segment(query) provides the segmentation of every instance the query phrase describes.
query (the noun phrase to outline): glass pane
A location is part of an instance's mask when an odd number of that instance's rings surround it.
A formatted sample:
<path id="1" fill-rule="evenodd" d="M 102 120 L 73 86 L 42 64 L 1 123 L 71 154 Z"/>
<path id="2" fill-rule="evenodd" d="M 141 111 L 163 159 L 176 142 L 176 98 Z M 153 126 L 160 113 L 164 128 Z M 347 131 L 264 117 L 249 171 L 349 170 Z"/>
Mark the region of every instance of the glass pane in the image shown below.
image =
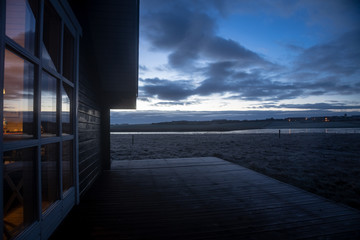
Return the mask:
<path id="1" fill-rule="evenodd" d="M 69 31 L 65 25 L 64 32 L 64 36 L 63 49 L 64 47 L 63 54 L 63 76 L 65 76 L 68 80 L 73 81 L 74 67 L 74 39 L 70 32 Z"/>
<path id="2" fill-rule="evenodd" d="M 57 125 L 57 96 L 57 79 L 53 77 L 46 73 L 43 73 L 42 77 L 41 90 L 41 136 L 43 137 L 56 136 L 58 128 Z"/>
<path id="3" fill-rule="evenodd" d="M 35 161 L 36 153 L 34 148 L 25 148 L 27 149 L 16 150 L 4 152 L 3 158 L 4 170 L 3 189 L 4 196 L 3 200 L 4 218 L 3 220 L 4 224 L 4 233 L 3 235 L 4 239 L 11 239 L 24 229 L 25 227 L 34 222 L 36 214 L 36 198 L 35 179 Z"/>
<path id="4" fill-rule="evenodd" d="M 59 70 L 60 56 L 60 42 L 61 24 L 61 20 L 54 8 L 50 5 L 49 1 L 45 1 L 44 10 L 44 16 L 43 39 L 43 48 L 42 57 L 44 64 L 51 68 L 55 70 Z"/>
<path id="5" fill-rule="evenodd" d="M 63 141 L 62 160 L 62 172 L 63 188 L 63 192 L 64 192 L 72 186 L 73 186 L 73 142 L 71 141 L 65 141 L 64 143 Z"/>
<path id="6" fill-rule="evenodd" d="M 62 130 L 63 134 L 71 134 L 72 132 L 72 116 L 71 112 L 72 96 L 72 88 L 65 84 L 63 84 L 62 89 Z"/>
<path id="7" fill-rule="evenodd" d="M 23 47 L 27 49 L 32 53 L 35 53 L 36 23 L 37 15 L 38 1 L 34 0 L 6 0 L 6 35 Z"/>
<path id="8" fill-rule="evenodd" d="M 42 195 L 42 210 L 43 212 L 54 202 L 59 199 L 59 186 L 58 163 L 58 153 L 59 155 L 58 147 L 58 143 L 50 144 L 41 147 L 41 179 L 42 191 L 41 189 Z"/>
<path id="9" fill-rule="evenodd" d="M 8 50 L 5 51 L 4 87 L 3 92 L 4 99 L 3 128 L 3 137 L 4 141 L 8 141 L 32 138 L 34 130 L 33 116 L 34 82 L 34 66 L 28 62 L 14 54 Z"/>

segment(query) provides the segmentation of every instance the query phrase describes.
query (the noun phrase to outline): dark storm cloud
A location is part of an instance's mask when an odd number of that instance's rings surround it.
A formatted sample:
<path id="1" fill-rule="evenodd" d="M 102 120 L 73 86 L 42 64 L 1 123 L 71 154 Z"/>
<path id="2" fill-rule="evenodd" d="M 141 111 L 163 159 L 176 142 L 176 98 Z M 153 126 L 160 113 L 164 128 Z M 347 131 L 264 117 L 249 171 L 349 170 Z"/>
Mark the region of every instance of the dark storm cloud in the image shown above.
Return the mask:
<path id="1" fill-rule="evenodd" d="M 190 81 L 178 81 L 160 80 L 145 82 L 143 89 L 148 95 L 156 95 L 159 99 L 168 100 L 183 100 L 192 95 L 208 96 L 212 94 L 230 93 L 233 94 L 232 99 L 251 100 L 279 100 L 292 99 L 302 96 L 319 96 L 327 93 L 338 94 L 355 94 L 360 92 L 360 80 L 358 76 L 360 72 L 360 46 L 356 43 L 360 42 L 360 35 L 358 30 L 344 35 L 334 41 L 324 44 L 320 44 L 304 50 L 297 59 L 294 64 L 294 68 L 289 70 L 285 75 L 269 64 L 261 68 L 254 64 L 254 69 L 244 70 L 243 62 L 234 60 L 226 61 L 216 61 L 207 65 L 202 70 L 204 79 L 196 89 Z M 279 77 L 287 79 L 286 81 L 278 81 Z"/>
<path id="2" fill-rule="evenodd" d="M 305 50 L 300 56 L 295 63 L 297 66 L 297 71 L 308 71 L 323 72 L 329 74 L 341 75 L 345 76 L 349 76 L 360 72 L 360 44 L 360 30 L 356 30 L 345 34 L 339 38 L 334 41 L 324 44 L 314 46 Z"/>
<path id="3" fill-rule="evenodd" d="M 193 68 L 197 59 L 209 59 L 212 61 L 236 60 L 244 66 L 252 66 L 270 64 L 254 52 L 247 49 L 237 42 L 230 39 L 226 39 L 216 35 L 216 19 L 203 11 L 194 11 L 194 7 L 202 1 L 196 1 L 189 4 L 182 4 L 181 6 L 176 4 L 167 4 L 168 8 L 162 8 L 154 10 L 150 10 L 142 15 L 142 19 L 143 23 L 142 32 L 151 43 L 154 49 L 169 51 L 168 63 L 173 69 L 187 70 Z M 211 6 L 212 2 L 202 6 Z"/>
<path id="4" fill-rule="evenodd" d="M 275 80 L 271 77 L 265 75 L 262 71 L 257 69 L 246 72 L 241 69 L 236 62 L 219 62 L 210 65 L 206 74 L 208 78 L 204 80 L 195 92 L 200 95 L 207 96 L 216 93 L 221 93 L 226 92 L 234 94 L 236 95 L 229 99 L 258 100 L 262 100 L 266 99 L 269 100 L 278 99 L 276 100 L 294 98 L 302 94 L 302 90 L 292 84 L 280 82 Z"/>
<path id="5" fill-rule="evenodd" d="M 139 69 L 144 72 L 150 70 L 144 65 L 139 65 Z"/>
<path id="6" fill-rule="evenodd" d="M 211 64 L 204 70 L 204 74 L 207 78 L 196 89 L 191 81 L 180 80 L 174 81 L 163 79 L 153 78 L 155 79 L 142 79 L 141 81 L 143 85 L 140 89 L 145 96 L 152 96 L 162 100 L 184 100 L 193 95 L 208 96 L 215 93 L 229 93 L 238 94 L 235 98 L 247 100 L 260 100 L 265 98 L 272 99 L 293 98 L 299 96 L 302 92 L 302 91 L 289 84 L 277 82 L 262 76 L 261 72 L 255 70 L 249 73 L 242 71 L 238 71 L 238 62 L 225 61 L 227 62 L 219 62 Z"/>
<path id="7" fill-rule="evenodd" d="M 303 50 L 295 62 L 293 67 L 290 68 L 287 73 L 282 73 L 275 68 L 256 68 L 252 70 L 244 71 L 237 61 L 218 62 L 209 65 L 205 74 L 207 77 L 201 84 L 195 92 L 200 95 L 210 95 L 214 93 L 228 92 L 234 94 L 233 99 L 254 100 L 279 100 L 292 99 L 302 96 L 321 95 L 326 93 L 339 94 L 355 94 L 360 92 L 359 81 L 360 67 L 360 31 L 355 31 L 345 34 L 339 38 L 328 43 L 322 44 Z M 279 81 L 280 77 L 287 81 Z"/>
<path id="8" fill-rule="evenodd" d="M 145 85 L 140 87 L 140 91 L 143 91 L 145 96 L 157 97 L 158 99 L 169 100 L 180 100 L 185 99 L 193 94 L 192 85 L 189 81 L 181 80 L 173 81 L 156 78 L 151 79 L 143 79 L 139 80 Z"/>
<path id="9" fill-rule="evenodd" d="M 248 64 L 255 65 L 259 65 L 266 64 L 266 61 L 259 56 L 255 53 L 249 50 L 242 46 L 238 43 L 230 39 L 225 39 L 221 37 L 217 36 L 213 36 L 212 38 L 207 40 L 204 44 L 203 53 L 205 56 L 209 56 L 211 59 L 222 60 L 236 60 L 243 64 L 243 66 L 250 65 Z"/>
<path id="10" fill-rule="evenodd" d="M 154 1 L 143 1 L 143 7 L 141 31 L 154 50 L 168 52 L 168 64 L 160 69 L 171 70 L 177 70 L 182 76 L 189 76 L 194 72 L 201 73 L 204 80 L 195 86 L 192 81 L 173 81 L 155 78 L 142 80 L 143 84 L 140 90 L 147 98 L 156 97 L 164 102 L 185 100 L 194 95 L 203 96 L 228 93 L 232 95 L 231 99 L 250 100 L 260 101 L 264 100 L 273 101 L 292 99 L 302 96 L 318 96 L 326 94 L 356 94 L 360 92 L 359 76 L 360 72 L 360 31 L 351 31 L 332 41 L 305 48 L 292 44 L 282 44 L 298 56 L 291 66 L 283 67 L 270 62 L 232 39 L 226 39 L 217 35 L 216 14 L 224 15 L 236 11 L 251 12 L 264 11 L 257 13 L 265 14 L 274 13 L 287 17 L 300 11 L 306 11 L 309 18 L 309 24 L 325 24 L 331 17 L 340 22 L 345 23 L 357 17 L 354 11 L 359 5 L 352 1 L 328 1 L 326 6 L 310 1 L 261 1 L 264 7 L 257 9 L 259 2 L 243 1 L 226 1 L 184 0 L 173 1 L 158 0 Z M 339 9 L 348 10 L 350 15 L 339 14 Z M 348 29 L 355 28 L 347 24 Z M 201 68 L 197 65 L 202 60 Z"/>
<path id="11" fill-rule="evenodd" d="M 143 26 L 142 31 L 155 49 L 171 51 L 168 57 L 168 64 L 174 68 L 183 69 L 192 65 L 194 61 L 198 59 L 200 55 L 202 46 L 208 39 L 213 37 L 215 29 L 215 21 L 211 17 L 204 13 L 194 12 L 184 6 L 180 6 L 176 9 L 167 9 L 163 11 L 143 15 Z"/>
<path id="12" fill-rule="evenodd" d="M 150 98 L 148 97 L 138 97 L 137 100 L 144 102 L 150 102 Z"/>
<path id="13" fill-rule="evenodd" d="M 360 44 L 360 30 L 350 32 L 346 33 L 337 39 L 323 44 L 319 44 L 304 50 L 295 61 L 293 69 L 283 77 L 285 77 L 292 80 L 294 85 L 299 89 L 304 90 L 304 94 L 309 95 L 320 95 L 325 93 L 330 94 L 340 94 L 344 95 L 358 94 L 360 91 L 360 81 L 359 77 L 360 71 Z"/>
<path id="14" fill-rule="evenodd" d="M 197 94 L 205 96 L 210 95 L 214 93 L 218 93 L 230 91 L 237 83 L 231 78 L 234 74 L 235 62 L 227 61 L 225 62 L 220 62 L 209 64 L 205 71 L 205 76 L 207 77 L 196 90 Z"/>
<path id="15" fill-rule="evenodd" d="M 158 78 L 141 80 L 143 85 L 140 89 L 145 96 L 155 96 L 159 99 L 166 100 L 184 100 L 193 95 L 208 96 L 212 94 L 219 93 L 219 94 L 227 92 L 239 95 L 233 97 L 246 100 L 260 100 L 265 98 L 272 99 L 293 98 L 299 96 L 302 92 L 294 86 L 287 84 L 274 81 L 264 76 L 263 77 L 261 72 L 255 70 L 248 73 L 237 69 L 239 63 L 235 62 L 228 61 L 224 62 L 219 62 L 211 64 L 204 70 L 204 75 L 206 79 L 202 81 L 199 87 L 195 87 L 191 81 L 180 80 L 172 81 Z"/>
<path id="16" fill-rule="evenodd" d="M 243 81 L 249 82 L 250 80 L 264 80 L 256 73 L 252 73 L 248 74 L 241 71 L 244 68 L 250 68 L 254 69 L 259 68 L 265 69 L 274 68 L 275 64 L 270 63 L 262 58 L 256 53 L 244 47 L 236 41 L 230 39 L 226 39 L 216 35 L 216 24 L 215 19 L 203 11 L 199 11 L 196 6 L 213 6 L 220 8 L 225 7 L 225 5 L 219 5 L 218 1 L 210 1 L 209 4 L 202 5 L 200 1 L 196 1 L 189 4 L 164 3 L 159 9 L 149 6 L 150 10 L 142 15 L 143 26 L 142 31 L 147 38 L 151 43 L 154 49 L 169 51 L 168 60 L 169 67 L 180 71 L 187 72 L 196 70 L 204 73 L 205 79 L 201 84 L 201 86 L 195 89 L 189 82 L 177 82 L 165 80 L 152 82 L 148 80 L 141 89 L 145 94 L 155 96 L 164 100 L 181 100 L 193 95 L 201 95 L 206 96 L 214 93 L 233 92 L 239 92 L 245 90 Z M 211 62 L 205 67 L 195 69 L 196 61 L 200 59 L 206 59 Z M 248 75 L 245 80 L 238 76 L 242 74 Z"/>

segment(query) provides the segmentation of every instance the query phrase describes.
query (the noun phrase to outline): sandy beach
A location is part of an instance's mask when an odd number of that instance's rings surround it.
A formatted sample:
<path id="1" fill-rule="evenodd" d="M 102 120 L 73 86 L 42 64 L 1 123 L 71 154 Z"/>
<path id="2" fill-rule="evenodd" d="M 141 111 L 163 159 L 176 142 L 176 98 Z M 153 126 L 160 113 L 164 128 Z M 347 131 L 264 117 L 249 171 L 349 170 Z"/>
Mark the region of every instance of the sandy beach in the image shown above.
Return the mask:
<path id="1" fill-rule="evenodd" d="M 126 160 L 196 157 L 215 156 L 230 161 L 314 193 L 360 210 L 360 134 L 346 134 L 300 133 L 298 134 L 282 134 L 280 138 L 277 134 L 140 134 L 134 135 L 134 143 L 131 134 L 111 134 L 111 160 Z"/>

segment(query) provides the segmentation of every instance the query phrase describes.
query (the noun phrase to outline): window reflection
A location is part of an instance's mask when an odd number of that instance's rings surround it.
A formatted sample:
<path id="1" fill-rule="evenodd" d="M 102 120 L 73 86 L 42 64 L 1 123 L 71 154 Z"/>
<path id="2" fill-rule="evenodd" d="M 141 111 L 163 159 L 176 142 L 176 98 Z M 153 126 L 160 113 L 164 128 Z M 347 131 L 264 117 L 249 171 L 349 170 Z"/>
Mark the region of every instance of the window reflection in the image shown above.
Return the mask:
<path id="1" fill-rule="evenodd" d="M 44 16 L 43 39 L 42 57 L 44 64 L 51 68 L 55 70 L 59 70 L 60 56 L 60 41 L 61 25 L 61 21 L 56 11 L 49 2 L 50 1 L 45 1 L 44 10 Z"/>
<path id="2" fill-rule="evenodd" d="M 72 91 L 71 87 L 70 87 L 65 84 L 63 84 L 62 89 L 62 130 L 63 134 L 71 134 L 72 132 L 72 126 L 71 128 L 72 122 L 71 106 L 72 100 Z"/>
<path id="3" fill-rule="evenodd" d="M 4 216 L 3 220 L 4 226 L 4 233 L 3 235 L 4 239 L 10 239 L 15 236 L 28 225 L 35 221 L 35 209 L 36 192 L 34 160 L 36 155 L 35 154 L 35 148 L 28 148 L 24 149 L 4 152 L 3 159 L 4 168 L 3 177 L 4 175 L 3 184 L 3 206 Z"/>
<path id="4" fill-rule="evenodd" d="M 3 132 L 3 137 L 4 141 L 8 141 L 29 138 L 33 137 L 33 109 L 34 87 L 34 66 L 8 50 L 5 50 L 5 61 L 4 84 L 3 95 L 4 93 Z"/>
<path id="5" fill-rule="evenodd" d="M 56 95 L 57 89 L 57 79 L 53 77 L 46 73 L 43 73 L 42 77 L 41 86 L 41 136 L 44 137 L 56 136 L 58 128 L 57 127 L 57 93 Z"/>
<path id="6" fill-rule="evenodd" d="M 58 158 L 59 153 L 58 148 L 58 144 L 56 143 L 46 145 L 41 148 L 41 181 L 42 191 L 41 189 L 42 195 L 42 210 L 43 212 L 54 202 L 59 199 L 59 193 Z"/>
<path id="7" fill-rule="evenodd" d="M 62 170 L 63 188 L 63 192 L 64 192 L 70 188 L 73 184 L 73 142 L 71 141 L 65 141 L 64 143 L 63 141 L 62 158 Z"/>
<path id="8" fill-rule="evenodd" d="M 74 39 L 67 27 L 65 25 L 64 30 L 63 49 L 63 76 L 65 76 L 68 80 L 73 81 L 74 67 Z"/>
<path id="9" fill-rule="evenodd" d="M 6 0 L 6 35 L 12 39 L 20 45 L 28 50 L 32 53 L 36 52 L 35 51 L 35 42 L 36 34 L 35 36 L 36 26 L 38 0 Z"/>

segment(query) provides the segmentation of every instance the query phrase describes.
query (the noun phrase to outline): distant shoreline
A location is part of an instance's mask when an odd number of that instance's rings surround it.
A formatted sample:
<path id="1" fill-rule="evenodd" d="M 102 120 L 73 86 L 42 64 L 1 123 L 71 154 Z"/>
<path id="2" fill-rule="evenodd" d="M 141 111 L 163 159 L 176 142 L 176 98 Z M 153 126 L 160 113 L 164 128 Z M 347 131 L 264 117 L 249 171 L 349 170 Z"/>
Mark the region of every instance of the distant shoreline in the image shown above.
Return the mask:
<path id="1" fill-rule="evenodd" d="M 327 122 L 315 121 L 296 121 L 274 120 L 243 121 L 231 121 L 223 120 L 221 121 L 195 122 L 189 122 L 183 121 L 151 124 L 121 125 L 111 125 L 110 130 L 112 132 L 212 132 L 235 131 L 240 130 L 263 129 L 300 129 L 323 128 L 360 128 L 360 120 L 348 121 L 331 121 Z"/>
<path id="2" fill-rule="evenodd" d="M 360 134 L 360 127 L 355 128 L 284 128 L 276 129 L 278 128 L 249 129 L 226 131 L 163 131 L 153 132 L 147 131 L 141 132 L 143 131 L 138 131 L 130 132 L 126 131 L 110 132 L 110 134 L 133 135 L 144 135 L 142 134 L 151 135 L 162 135 L 160 134 L 166 135 L 170 134 L 174 135 L 178 134 L 179 135 L 192 135 L 197 134 L 201 135 L 206 134 L 219 134 L 223 135 L 242 134 L 279 134 L 283 135 L 298 134 Z"/>

